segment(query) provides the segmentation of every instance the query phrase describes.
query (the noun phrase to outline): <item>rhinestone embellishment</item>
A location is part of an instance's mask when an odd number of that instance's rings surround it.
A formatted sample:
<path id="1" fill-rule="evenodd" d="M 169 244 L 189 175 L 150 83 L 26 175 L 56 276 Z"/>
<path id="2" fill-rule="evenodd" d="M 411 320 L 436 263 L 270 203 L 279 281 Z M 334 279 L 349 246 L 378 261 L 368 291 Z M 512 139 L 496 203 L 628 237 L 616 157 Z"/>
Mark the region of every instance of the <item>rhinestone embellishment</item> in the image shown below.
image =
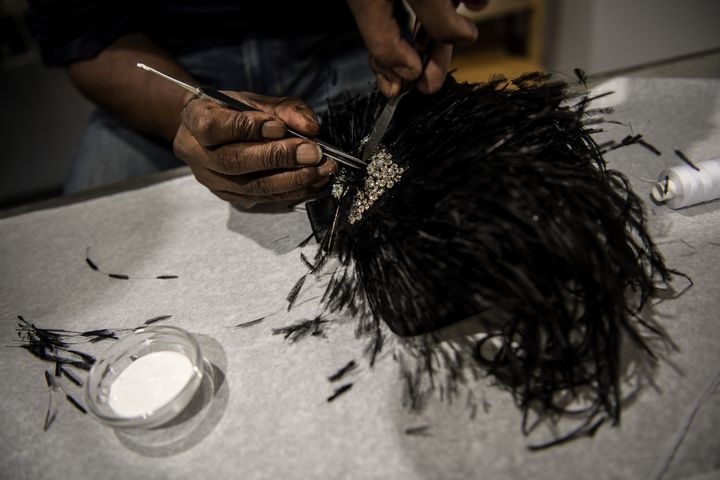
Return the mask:
<path id="1" fill-rule="evenodd" d="M 392 157 L 382 144 L 371 158 L 367 168 L 367 174 L 363 188 L 358 190 L 353 201 L 349 214 L 349 223 L 353 224 L 360 220 L 362 216 L 387 190 L 391 188 L 400 180 L 404 170 L 392 161 Z"/>

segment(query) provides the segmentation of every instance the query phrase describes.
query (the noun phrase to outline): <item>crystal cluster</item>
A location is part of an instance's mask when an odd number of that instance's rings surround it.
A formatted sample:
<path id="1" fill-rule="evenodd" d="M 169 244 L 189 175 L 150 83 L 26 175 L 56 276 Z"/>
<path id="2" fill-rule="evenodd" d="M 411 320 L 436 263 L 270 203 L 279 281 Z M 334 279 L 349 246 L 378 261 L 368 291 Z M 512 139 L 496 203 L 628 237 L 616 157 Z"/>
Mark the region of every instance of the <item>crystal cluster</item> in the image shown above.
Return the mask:
<path id="1" fill-rule="evenodd" d="M 363 188 L 358 190 L 353 201 L 349 215 L 349 222 L 353 224 L 360 220 L 364 212 L 368 210 L 386 190 L 390 189 L 399 181 L 404 170 L 392 161 L 392 157 L 388 151 L 381 145 L 376 152 L 371 158 L 367 168 L 367 174 Z"/>

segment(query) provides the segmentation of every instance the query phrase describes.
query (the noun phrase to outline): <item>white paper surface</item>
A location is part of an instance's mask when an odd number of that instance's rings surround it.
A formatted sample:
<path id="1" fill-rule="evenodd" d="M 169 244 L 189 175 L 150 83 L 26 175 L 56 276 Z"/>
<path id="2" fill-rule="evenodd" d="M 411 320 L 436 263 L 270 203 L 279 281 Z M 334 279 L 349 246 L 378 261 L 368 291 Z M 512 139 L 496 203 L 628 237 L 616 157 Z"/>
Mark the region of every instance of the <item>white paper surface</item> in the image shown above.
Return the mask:
<path id="1" fill-rule="evenodd" d="M 270 330 L 315 315 L 316 305 L 308 301 L 289 314 L 278 314 L 254 327 L 242 329 L 233 326 L 283 309 L 287 292 L 305 271 L 296 245 L 311 232 L 304 212 L 241 213 L 210 194 L 190 176 L 142 189 L 65 207 L 0 220 L 0 338 L 4 346 L 14 343 L 17 314 L 40 326 L 80 330 L 131 327 L 157 315 L 174 315 L 168 322 L 202 336 L 224 376 L 217 398 L 223 399 L 208 430 L 192 447 L 164 456 L 137 453 L 110 430 L 77 413 L 58 396 L 58 419 L 46 433 L 42 428 L 47 399 L 42 363 L 20 348 L 0 347 L 0 386 L 3 400 L 0 410 L 0 470 L 2 478 L 494 478 L 654 478 L 665 461 L 675 452 L 664 479 L 708 475 L 720 468 L 720 411 L 717 393 L 696 409 L 720 367 L 720 290 L 717 271 L 720 259 L 720 201 L 680 211 L 649 205 L 650 227 L 669 265 L 691 275 L 696 285 L 680 298 L 657 305 L 660 322 L 679 347 L 669 353 L 656 378 L 657 390 L 647 389 L 625 410 L 620 428 L 602 427 L 594 439 L 584 439 L 536 454 L 526 450 L 527 440 L 520 432 L 520 414 L 509 395 L 481 379 L 475 393 L 486 405 L 471 422 L 465 405 L 449 405 L 435 399 L 420 418 L 403 409 L 397 367 L 387 354 L 370 374 L 365 367 L 348 378 L 355 386 L 332 404 L 325 401 L 334 388 L 325 378 L 352 359 L 365 364 L 351 324 L 328 327 L 326 337 L 312 337 L 292 345 Z M 595 90 L 616 89 L 616 118 L 627 122 L 664 153 L 660 158 L 635 145 L 608 154 L 611 166 L 626 172 L 647 204 L 650 184 L 660 170 L 678 163 L 671 151 L 677 147 L 696 160 L 720 155 L 720 81 L 617 79 Z M 89 269 L 84 260 L 89 245 L 91 258 L 104 270 L 136 276 L 179 275 L 178 280 L 113 280 Z M 429 436 L 406 436 L 405 428 L 429 424 Z M 617 140 L 630 133 L 629 128 L 617 126 L 609 133 Z M 687 427 L 681 447 L 673 450 Z M 311 287 L 302 298 L 314 295 Z"/>

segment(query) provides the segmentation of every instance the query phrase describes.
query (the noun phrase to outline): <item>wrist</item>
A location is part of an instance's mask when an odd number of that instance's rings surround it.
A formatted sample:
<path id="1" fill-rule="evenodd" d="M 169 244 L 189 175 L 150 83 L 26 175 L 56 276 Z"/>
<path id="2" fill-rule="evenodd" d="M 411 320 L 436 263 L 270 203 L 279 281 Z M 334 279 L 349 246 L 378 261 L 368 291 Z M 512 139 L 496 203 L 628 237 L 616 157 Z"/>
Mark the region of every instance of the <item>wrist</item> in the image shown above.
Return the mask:
<path id="1" fill-rule="evenodd" d="M 179 96 L 176 105 L 179 106 L 175 109 L 177 113 L 174 117 L 174 122 L 168 122 L 168 127 L 163 136 L 172 144 L 183 122 L 183 117 L 186 107 L 193 101 L 198 99 L 197 95 L 188 91 L 183 91 L 181 95 Z"/>

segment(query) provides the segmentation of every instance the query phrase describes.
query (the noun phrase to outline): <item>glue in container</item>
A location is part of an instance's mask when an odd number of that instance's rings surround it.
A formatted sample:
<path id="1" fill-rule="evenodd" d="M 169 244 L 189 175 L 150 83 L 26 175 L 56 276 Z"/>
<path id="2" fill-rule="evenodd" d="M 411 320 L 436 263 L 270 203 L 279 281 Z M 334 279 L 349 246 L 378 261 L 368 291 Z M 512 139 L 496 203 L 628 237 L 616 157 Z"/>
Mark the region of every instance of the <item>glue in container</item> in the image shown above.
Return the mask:
<path id="1" fill-rule="evenodd" d="M 194 397 L 205 373 L 205 362 L 197 340 L 189 333 L 179 328 L 167 326 L 148 326 L 140 328 L 115 343 L 91 368 L 85 388 L 85 398 L 89 413 L 98 421 L 109 426 L 119 428 L 154 428 L 170 421 L 183 411 Z"/>
<path id="2" fill-rule="evenodd" d="M 714 200 L 720 198 L 720 157 L 695 163 L 696 169 L 688 165 L 682 165 L 670 168 L 660 172 L 657 183 L 652 187 L 651 196 L 656 202 L 665 204 L 672 209 L 678 209 Z"/>

